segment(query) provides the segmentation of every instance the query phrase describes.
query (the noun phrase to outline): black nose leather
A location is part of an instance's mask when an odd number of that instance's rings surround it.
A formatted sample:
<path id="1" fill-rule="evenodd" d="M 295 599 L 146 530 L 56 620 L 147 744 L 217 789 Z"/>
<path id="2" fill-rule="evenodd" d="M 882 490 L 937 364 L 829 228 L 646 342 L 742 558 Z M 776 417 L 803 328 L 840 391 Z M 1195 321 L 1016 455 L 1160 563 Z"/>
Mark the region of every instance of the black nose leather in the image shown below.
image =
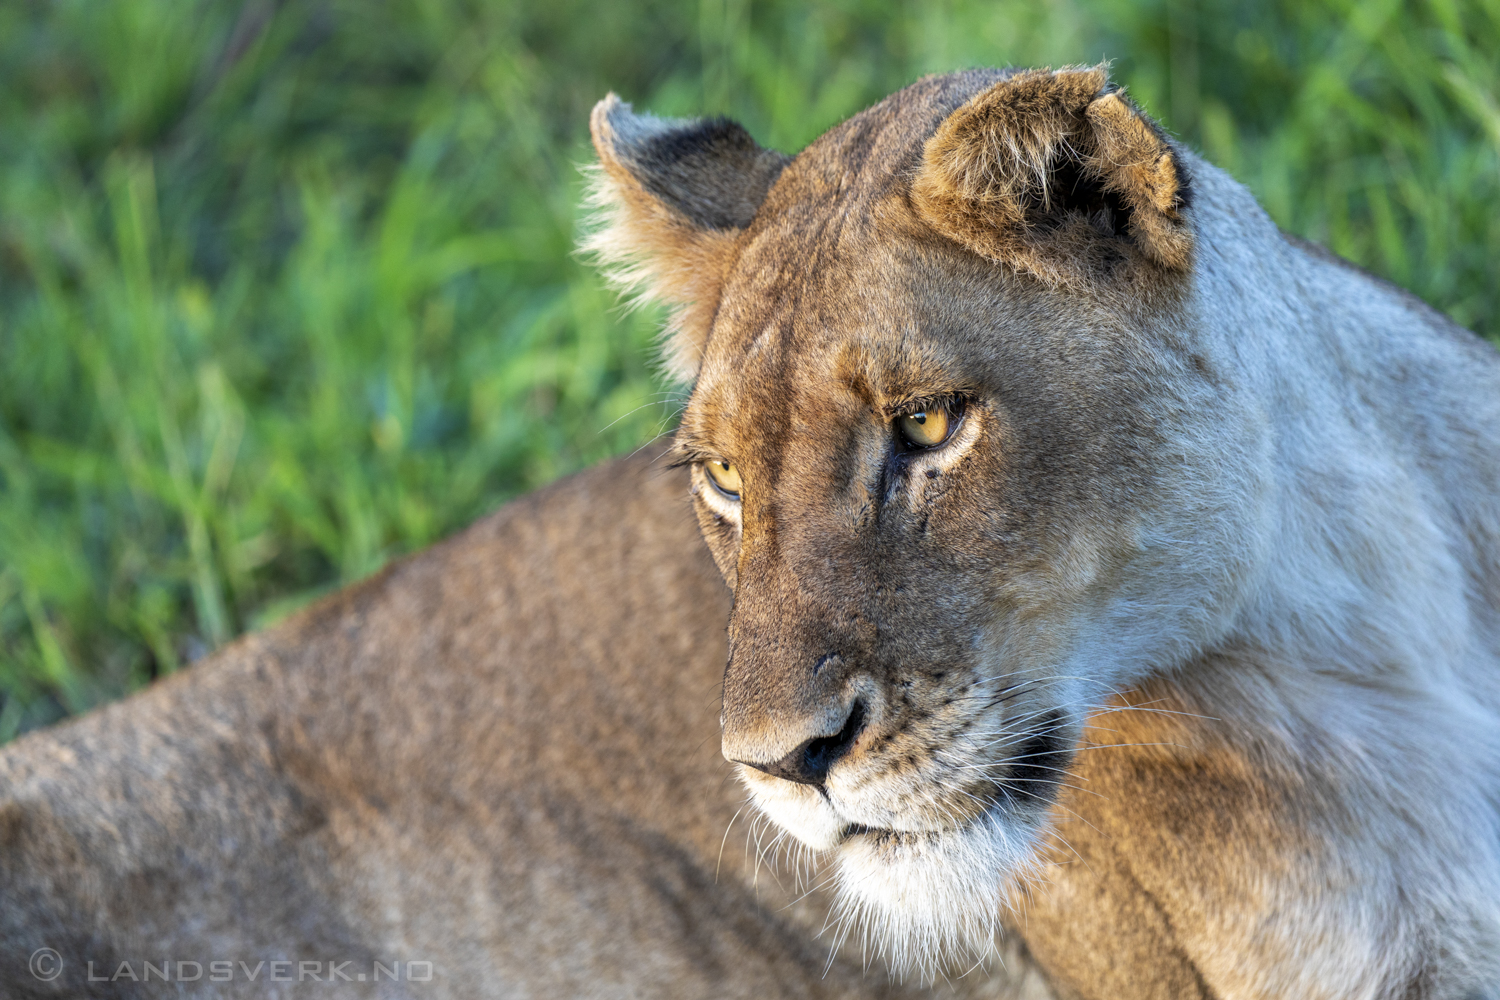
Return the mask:
<path id="1" fill-rule="evenodd" d="M 767 763 L 739 761 L 766 773 L 795 783 L 822 786 L 829 771 L 837 761 L 844 757 L 855 742 L 864 723 L 865 712 L 863 703 L 856 701 L 839 732 L 831 736 L 810 739 L 776 761 Z"/>

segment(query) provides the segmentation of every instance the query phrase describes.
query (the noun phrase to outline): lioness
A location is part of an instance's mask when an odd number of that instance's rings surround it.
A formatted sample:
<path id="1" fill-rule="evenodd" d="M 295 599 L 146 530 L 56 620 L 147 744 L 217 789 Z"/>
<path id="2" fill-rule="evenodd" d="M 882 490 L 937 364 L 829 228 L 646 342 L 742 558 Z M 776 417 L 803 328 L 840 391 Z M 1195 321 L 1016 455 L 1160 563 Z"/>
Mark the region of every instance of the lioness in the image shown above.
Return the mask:
<path id="1" fill-rule="evenodd" d="M 961 995 L 1091 997 L 1500 997 L 1500 675 L 1496 671 L 1498 365 L 1492 351 L 1410 298 L 1278 233 L 1244 190 L 1170 141 L 1095 69 L 1035 73 L 974 72 L 923 80 L 833 130 L 793 160 L 759 148 L 732 122 L 662 122 L 609 98 L 593 114 L 604 225 L 591 241 L 622 280 L 675 305 L 668 355 L 694 390 L 673 449 L 682 470 L 639 456 L 561 484 L 119 706 L 21 740 L 0 752 L 0 995 L 839 996 L 921 994 L 924 975 L 992 952 L 1001 922 L 1005 963 L 951 981 Z M 727 757 L 764 813 L 812 852 L 810 886 L 760 865 L 785 837 L 747 820 Z M 860 973 L 860 958 L 882 953 L 907 981 Z M 832 904 L 835 954 L 816 938 Z"/>
<path id="2" fill-rule="evenodd" d="M 1500 990 L 1500 371 L 1494 351 L 1408 296 L 1281 234 L 1241 186 L 1175 144 L 1096 69 L 964 73 L 921 81 L 829 132 L 792 161 L 759 148 L 732 122 L 657 120 L 608 98 L 592 116 L 606 225 L 591 242 L 623 284 L 674 305 L 668 357 L 693 390 L 675 439 L 705 538 L 733 592 L 721 743 L 761 811 L 834 867 L 841 916 L 901 970 L 984 956 L 1007 912 L 1055 981 L 1088 996 L 1466 997 Z M 1176 967 L 1171 987 L 1144 970 Z"/>

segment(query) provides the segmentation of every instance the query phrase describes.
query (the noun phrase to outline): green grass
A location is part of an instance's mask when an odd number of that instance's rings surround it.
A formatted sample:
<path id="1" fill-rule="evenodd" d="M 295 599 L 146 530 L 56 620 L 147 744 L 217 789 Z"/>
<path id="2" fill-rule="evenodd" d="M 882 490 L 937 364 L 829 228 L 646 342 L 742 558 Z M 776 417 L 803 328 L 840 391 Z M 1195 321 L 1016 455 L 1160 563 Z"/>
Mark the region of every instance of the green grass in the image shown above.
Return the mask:
<path id="1" fill-rule="evenodd" d="M 1080 63 L 1112 58 L 1116 77 L 1179 135 L 1250 184 L 1282 226 L 1325 243 L 1489 336 L 1500 334 L 1500 62 L 1500 0 L 1332 3 L 1068 2 L 649 2 L 633 4 L 362 0 L 205 2 L 57 0 L 0 6 L 0 739 L 120 695 L 558 475 L 632 446 L 671 426 L 674 394 L 652 378 L 653 316 L 622 313 L 572 250 L 588 108 L 610 88 L 658 114 L 730 113 L 766 143 L 788 150 L 920 74 L 976 65 Z"/>

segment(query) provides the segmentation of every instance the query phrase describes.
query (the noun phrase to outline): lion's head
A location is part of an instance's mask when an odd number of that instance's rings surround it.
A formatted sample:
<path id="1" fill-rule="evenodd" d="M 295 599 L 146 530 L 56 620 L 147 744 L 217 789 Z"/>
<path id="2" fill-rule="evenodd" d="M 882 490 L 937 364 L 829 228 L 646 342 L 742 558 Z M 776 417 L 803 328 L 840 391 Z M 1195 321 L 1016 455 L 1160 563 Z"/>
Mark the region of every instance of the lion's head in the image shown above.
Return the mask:
<path id="1" fill-rule="evenodd" d="M 1202 223 L 1186 156 L 1097 69 L 969 73 L 924 79 L 835 128 L 793 159 L 759 148 L 738 125 L 722 120 L 670 121 L 637 115 L 611 95 L 592 117 L 605 222 L 591 242 L 619 280 L 674 306 L 666 353 L 676 374 L 694 383 L 677 438 L 706 540 L 735 594 L 723 702 L 723 745 L 761 809 L 810 848 L 833 853 L 846 912 L 867 918 L 894 963 L 928 965 L 950 949 L 987 949 L 1013 879 L 1025 870 L 1089 712 L 1151 671 L 1171 670 L 1223 634 L 1252 586 L 1263 483 L 1264 422 L 1240 391 L 1200 288 Z"/>

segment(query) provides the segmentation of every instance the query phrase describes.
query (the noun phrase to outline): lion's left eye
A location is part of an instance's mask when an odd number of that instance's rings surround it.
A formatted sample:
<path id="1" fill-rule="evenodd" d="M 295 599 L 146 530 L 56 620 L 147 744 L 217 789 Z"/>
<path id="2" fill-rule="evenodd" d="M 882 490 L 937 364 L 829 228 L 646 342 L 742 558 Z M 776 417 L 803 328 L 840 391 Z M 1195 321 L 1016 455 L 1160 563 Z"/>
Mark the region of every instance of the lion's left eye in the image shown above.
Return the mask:
<path id="1" fill-rule="evenodd" d="M 906 444 L 913 448 L 930 448 L 938 446 L 948 440 L 957 425 L 959 415 L 953 404 L 943 404 L 924 408 L 901 416 L 896 421 L 898 430 Z"/>

